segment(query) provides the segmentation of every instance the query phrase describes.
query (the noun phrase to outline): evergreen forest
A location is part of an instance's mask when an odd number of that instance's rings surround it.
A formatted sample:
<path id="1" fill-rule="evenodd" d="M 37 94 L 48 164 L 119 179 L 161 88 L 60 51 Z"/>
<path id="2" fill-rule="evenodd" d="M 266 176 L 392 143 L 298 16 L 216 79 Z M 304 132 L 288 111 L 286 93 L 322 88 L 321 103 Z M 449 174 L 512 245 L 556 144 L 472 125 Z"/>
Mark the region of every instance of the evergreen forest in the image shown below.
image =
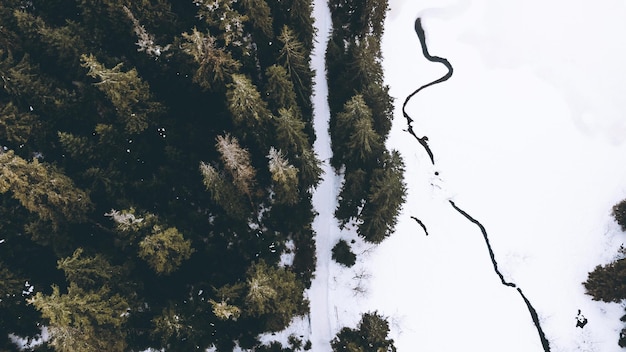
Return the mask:
<path id="1" fill-rule="evenodd" d="M 169 351 L 215 350 L 232 351 L 235 346 L 258 351 L 308 350 L 311 343 L 292 337 L 290 348 L 261 346 L 259 334 L 283 330 L 295 317 L 308 315 L 309 307 L 305 292 L 315 275 L 315 235 L 311 224 L 316 215 L 311 196 L 324 174 L 313 147 L 313 71 L 310 63 L 315 34 L 312 0 L 2 0 L 0 8 L 0 351 L 18 350 L 10 337 L 35 338 L 44 326 L 49 337 L 35 351 L 141 351 L 150 348 Z M 330 0 L 334 26 L 326 55 L 333 153 L 332 166 L 345 177 L 335 217 L 343 226 L 354 220 L 364 240 L 377 244 L 392 233 L 404 196 L 403 163 L 398 153 L 384 148 L 394 109 L 381 70 L 380 39 L 388 6 L 385 0 Z M 394 344 L 385 338 L 389 328 L 383 317 L 369 312 L 359 326 L 362 331 L 376 331 L 376 342 L 384 349 Z M 335 347 L 350 338 L 364 339 L 348 327 L 336 338 Z"/>

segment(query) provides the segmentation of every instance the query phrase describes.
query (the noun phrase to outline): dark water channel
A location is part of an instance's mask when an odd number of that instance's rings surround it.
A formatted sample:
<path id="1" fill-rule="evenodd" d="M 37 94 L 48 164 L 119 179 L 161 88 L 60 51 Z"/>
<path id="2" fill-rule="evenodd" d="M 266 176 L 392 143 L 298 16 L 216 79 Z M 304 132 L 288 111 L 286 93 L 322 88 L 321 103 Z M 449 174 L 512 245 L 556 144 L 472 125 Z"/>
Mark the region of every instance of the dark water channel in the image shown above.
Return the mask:
<path id="1" fill-rule="evenodd" d="M 409 101 L 418 93 L 424 89 L 429 87 L 446 81 L 452 77 L 453 73 L 453 67 L 447 59 L 430 54 L 427 47 L 425 33 L 421 22 L 421 18 L 417 18 L 415 22 L 415 30 L 420 42 L 423 56 L 429 61 L 442 64 L 449 70 L 446 74 L 440 78 L 431 82 L 421 86 L 407 96 L 403 104 L 402 109 L 403 115 L 406 119 L 407 123 L 407 127 L 406 131 L 416 139 L 424 149 L 429 156 L 432 164 L 435 165 L 434 153 L 429 146 L 427 136 L 418 137 L 414 130 L 412 123 L 414 122 L 413 118 L 406 112 L 406 107 Z M 455 204 L 453 201 L 449 201 L 452 208 L 457 212 L 479 228 L 482 234 L 490 256 L 494 271 L 498 276 L 502 285 L 516 289 L 526 306 L 537 330 L 543 348 L 546 352 L 550 351 L 550 346 L 541 326 L 537 312 L 523 292 L 523 290 L 514 283 L 506 281 L 499 269 L 495 254 L 489 240 L 488 234 L 485 228 L 481 223 Z M 427 226 L 415 216 L 410 217 L 417 222 L 428 236 Z"/>

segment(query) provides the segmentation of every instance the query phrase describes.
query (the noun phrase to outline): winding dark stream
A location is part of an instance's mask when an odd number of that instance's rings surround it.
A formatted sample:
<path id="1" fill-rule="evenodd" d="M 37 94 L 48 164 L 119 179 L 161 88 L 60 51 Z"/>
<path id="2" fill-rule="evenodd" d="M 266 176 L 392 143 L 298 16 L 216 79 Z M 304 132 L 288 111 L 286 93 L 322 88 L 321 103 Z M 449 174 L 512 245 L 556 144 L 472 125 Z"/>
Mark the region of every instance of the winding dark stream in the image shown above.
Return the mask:
<path id="1" fill-rule="evenodd" d="M 449 70 L 446 74 L 440 78 L 424 85 L 420 87 L 407 96 L 403 104 L 402 109 L 403 114 L 407 121 L 407 132 L 411 134 L 422 146 L 428 154 L 433 165 L 435 166 L 434 155 L 428 144 L 428 139 L 426 136 L 418 137 L 414 131 L 412 124 L 414 120 L 410 117 L 406 111 L 406 107 L 409 101 L 418 93 L 426 88 L 445 81 L 452 77 L 453 71 L 453 67 L 447 59 L 431 55 L 428 50 L 426 43 L 425 33 L 421 23 L 421 18 L 417 18 L 415 22 L 415 31 L 419 39 L 424 57 L 429 61 L 443 64 Z M 452 208 L 478 227 L 482 234 L 489 253 L 493 268 L 495 272 L 504 286 L 515 288 L 524 301 L 530 314 L 539 335 L 544 351 L 546 352 L 550 351 L 549 343 L 541 327 L 537 312 L 520 287 L 518 287 L 515 283 L 506 281 L 503 275 L 499 270 L 495 255 L 489 240 L 488 234 L 484 226 L 465 211 L 458 207 L 454 202 L 450 200 Z M 428 235 L 425 225 L 418 218 L 411 216 L 423 229 Z"/>

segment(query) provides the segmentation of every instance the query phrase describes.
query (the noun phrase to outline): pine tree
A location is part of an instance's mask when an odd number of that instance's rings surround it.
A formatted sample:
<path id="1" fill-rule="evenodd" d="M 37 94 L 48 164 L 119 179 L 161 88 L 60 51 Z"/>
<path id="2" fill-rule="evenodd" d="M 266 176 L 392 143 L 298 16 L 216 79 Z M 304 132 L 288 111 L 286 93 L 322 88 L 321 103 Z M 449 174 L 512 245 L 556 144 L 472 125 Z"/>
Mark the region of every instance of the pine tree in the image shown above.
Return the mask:
<path id="1" fill-rule="evenodd" d="M 321 180 L 321 176 L 323 172 L 321 168 L 321 162 L 318 158 L 316 154 L 309 148 L 305 148 L 299 156 L 297 160 L 299 161 L 298 169 L 300 170 L 300 182 L 303 189 L 310 187 L 316 187 Z"/>
<path id="2" fill-rule="evenodd" d="M 622 231 L 626 231 L 626 200 L 623 200 L 617 204 L 613 206 L 612 210 L 612 214 L 615 220 L 620 226 L 622 230 Z"/>
<path id="3" fill-rule="evenodd" d="M 71 282 L 66 294 L 61 294 L 59 286 L 52 286 L 52 295 L 45 295 L 39 292 L 28 300 L 48 321 L 48 330 L 50 337 L 50 343 L 58 352 L 124 351 L 126 346 L 124 333 L 122 328 L 125 322 L 129 306 L 123 297 L 111 293 L 108 288 L 103 287 L 96 291 L 86 291 Z"/>
<path id="4" fill-rule="evenodd" d="M 0 308 L 16 303 L 15 297 L 19 297 L 21 300 L 24 281 L 19 279 L 16 275 L 7 268 L 4 262 L 0 261 Z M 0 322 L 4 319 L 0 318 Z"/>
<path id="5" fill-rule="evenodd" d="M 92 159 L 95 155 L 94 151 L 94 147 L 86 137 L 82 136 L 77 136 L 71 133 L 63 132 L 58 132 L 59 141 L 62 145 L 65 151 L 72 157 L 76 159 L 87 160 Z"/>
<path id="6" fill-rule="evenodd" d="M 213 314 L 217 317 L 222 320 L 236 320 L 240 317 L 241 313 L 241 309 L 234 305 L 229 304 L 226 300 L 222 300 L 218 302 L 213 300 L 209 300 L 212 306 Z"/>
<path id="7" fill-rule="evenodd" d="M 152 323 L 154 327 L 151 333 L 153 336 L 159 339 L 163 345 L 167 345 L 169 340 L 173 338 L 179 340 L 184 340 L 191 332 L 192 327 L 185 320 L 181 313 L 176 311 L 175 307 L 171 306 L 162 310 L 161 314 L 152 319 Z"/>
<path id="8" fill-rule="evenodd" d="M 229 110 L 236 124 L 244 124 L 249 127 L 257 127 L 262 123 L 271 119 L 271 114 L 267 108 L 267 104 L 261 99 L 261 95 L 255 86 L 246 75 L 232 74 L 232 83 L 227 85 L 227 97 Z"/>
<path id="9" fill-rule="evenodd" d="M 583 283 L 586 289 L 586 293 L 592 296 L 594 300 L 600 300 L 606 302 L 616 302 L 618 303 L 626 299 L 626 259 L 623 258 L 603 266 L 597 266 L 593 271 L 589 273 L 587 281 Z"/>
<path id="10" fill-rule="evenodd" d="M 268 155 L 269 163 L 269 169 L 272 175 L 272 179 L 274 182 L 274 190 L 276 194 L 276 202 L 282 204 L 295 204 L 298 200 L 298 170 L 286 160 L 279 150 L 277 150 L 273 147 L 271 147 Z"/>
<path id="11" fill-rule="evenodd" d="M 251 164 L 249 151 L 240 147 L 238 140 L 228 134 L 224 136 L 218 136 L 216 146 L 225 168 L 231 176 L 235 187 L 243 194 L 250 196 L 254 185 L 256 172 Z"/>
<path id="12" fill-rule="evenodd" d="M 404 165 L 398 151 L 394 151 L 389 155 L 385 155 L 382 167 L 374 170 L 372 174 L 372 178 L 367 200 L 363 207 L 361 218 L 362 222 L 357 229 L 357 233 L 367 241 L 375 243 L 380 243 L 393 232 L 401 207 L 405 200 L 406 186 L 403 179 Z"/>
<path id="13" fill-rule="evenodd" d="M 265 74 L 267 78 L 267 82 L 265 90 L 266 95 L 274 111 L 278 111 L 279 108 L 291 109 L 295 111 L 298 109 L 294 85 L 286 69 L 282 66 L 276 65 L 272 65 L 266 69 Z"/>
<path id="14" fill-rule="evenodd" d="M 243 15 L 236 10 L 233 5 L 238 0 L 224 0 L 220 1 L 210 0 L 193 0 L 198 8 L 198 16 L 211 26 L 219 30 L 220 36 L 225 46 L 238 47 L 245 50 L 249 40 L 246 36 L 245 30 L 245 24 L 248 20 L 247 16 Z"/>
<path id="15" fill-rule="evenodd" d="M 201 162 L 200 165 L 200 170 L 203 177 L 203 182 L 206 188 L 210 193 L 212 200 L 223 208 L 229 216 L 238 219 L 244 219 L 248 212 L 246 204 L 235 186 L 225 178 L 223 174 L 219 172 L 211 165 Z"/>
<path id="16" fill-rule="evenodd" d="M 331 342 L 331 346 L 334 352 L 346 351 L 355 352 L 364 352 L 368 351 L 385 352 L 395 352 L 396 348 L 392 339 L 388 339 L 389 327 L 387 319 L 376 312 L 369 312 L 363 314 L 358 325 L 358 329 L 353 329 L 345 327 L 341 330 Z"/>
<path id="17" fill-rule="evenodd" d="M 356 95 L 344 104 L 343 111 L 337 114 L 335 118 L 331 120 L 329 131 L 330 132 L 333 155 L 331 162 L 332 166 L 337 170 L 344 165 L 354 164 L 351 158 L 353 153 L 365 155 L 369 152 L 363 148 L 372 150 L 372 145 L 377 148 L 380 143 L 374 135 L 370 132 L 371 128 L 372 113 L 364 100 L 362 95 Z M 361 139 L 359 140 L 358 136 L 353 136 L 355 133 L 355 127 L 360 120 L 361 122 Z M 359 151 L 350 150 L 351 147 L 359 147 Z M 348 143 L 353 143 L 350 147 Z"/>
<path id="18" fill-rule="evenodd" d="M 309 67 L 310 58 L 304 46 L 295 34 L 292 29 L 285 25 L 282 30 L 278 38 L 282 45 L 279 60 L 286 69 L 290 76 L 298 94 L 305 100 L 311 95 L 311 82 L 313 74 Z"/>
<path id="19" fill-rule="evenodd" d="M 234 74 L 240 69 L 241 65 L 237 60 L 233 59 L 232 55 L 227 51 L 217 46 L 216 39 L 209 34 L 205 35 L 199 31 L 194 27 L 189 35 L 187 32 L 182 34 L 184 41 L 181 45 L 183 52 L 192 57 L 198 66 L 193 77 L 193 81 L 205 89 L 213 90 L 217 90 L 222 87 L 229 77 Z"/>
<path id="20" fill-rule="evenodd" d="M 22 206 L 31 212 L 37 214 L 40 219 L 51 222 L 54 227 L 58 227 L 61 223 L 70 222 L 81 222 L 85 220 L 86 214 L 91 209 L 91 202 L 87 194 L 75 186 L 71 179 L 49 165 L 41 163 L 35 158 L 30 163 L 15 154 L 12 150 L 0 154 L 0 194 L 10 192 L 13 198 L 19 201 Z"/>
<path id="21" fill-rule="evenodd" d="M 84 289 L 94 288 L 105 286 L 110 286 L 111 281 L 116 277 L 120 275 L 121 271 L 120 267 L 112 266 L 100 253 L 92 257 L 87 257 L 83 255 L 84 250 L 78 247 L 71 256 L 58 260 L 57 265 L 58 269 L 63 270 L 67 281 L 75 284 Z"/>
<path id="22" fill-rule="evenodd" d="M 30 112 L 20 111 L 11 101 L 6 104 L 0 103 L 0 138 L 15 145 L 25 144 L 30 139 L 33 129 L 35 129 L 39 122 L 36 116 Z"/>
<path id="23" fill-rule="evenodd" d="M 167 51 L 170 49 L 171 45 L 162 46 L 155 43 L 154 35 L 148 33 L 144 26 L 136 19 L 132 11 L 128 7 L 124 5 L 122 7 L 125 13 L 133 25 L 133 30 L 138 39 L 136 44 L 138 47 L 137 51 L 144 52 L 148 55 L 152 57 L 158 58 L 162 53 Z"/>
<path id="24" fill-rule="evenodd" d="M 88 75 L 98 80 L 94 85 L 106 95 L 113 105 L 119 118 L 125 123 L 125 131 L 129 134 L 134 134 L 142 132 L 149 126 L 149 117 L 163 109 L 160 104 L 152 100 L 152 96 L 149 85 L 139 77 L 137 70 L 133 68 L 127 72 L 123 72 L 121 63 L 110 69 L 101 64 L 93 55 L 81 55 L 82 66 L 88 69 Z"/>
<path id="25" fill-rule="evenodd" d="M 309 142 L 307 136 L 304 131 L 305 125 L 292 108 L 289 109 L 281 108 L 277 117 L 274 118 L 274 122 L 276 127 L 276 137 L 280 147 L 294 153 L 302 153 L 304 150 L 309 149 Z"/>
<path id="26" fill-rule="evenodd" d="M 184 260 L 188 260 L 194 251 L 191 247 L 191 242 L 185 239 L 181 233 L 176 228 L 172 227 L 163 230 L 158 226 L 154 226 L 152 234 L 145 237 L 139 244 L 139 257 L 147 261 L 151 268 L 158 274 L 168 275 L 177 270 Z"/>
<path id="27" fill-rule="evenodd" d="M 368 182 L 368 175 L 366 171 L 362 169 L 355 169 L 353 170 L 348 170 L 345 174 L 344 182 L 338 197 L 338 205 L 334 215 L 339 221 L 342 228 L 351 220 L 357 220 L 361 209 L 367 196 Z"/>
<path id="28" fill-rule="evenodd" d="M 381 154 L 384 149 L 380 136 L 375 132 L 372 126 L 372 119 L 368 116 L 361 116 L 354 123 L 346 142 L 347 152 L 347 160 L 352 161 L 360 161 L 364 166 L 375 157 Z"/>
<path id="29" fill-rule="evenodd" d="M 250 20 L 255 28 L 257 28 L 266 36 L 270 38 L 273 36 L 273 21 L 271 15 L 271 11 L 265 0 L 242 0 L 242 4 L 246 12 L 247 16 Z"/>
<path id="30" fill-rule="evenodd" d="M 86 51 L 86 44 L 82 39 L 75 31 L 71 22 L 64 26 L 60 27 L 54 27 L 47 24 L 42 18 L 29 13 L 25 11 L 15 11 L 14 15 L 18 25 L 26 37 L 35 42 L 40 42 L 44 45 L 40 46 L 45 48 L 47 55 L 52 58 L 56 58 L 57 62 L 66 67 L 73 67 L 77 66 L 80 55 Z"/>
<path id="31" fill-rule="evenodd" d="M 303 298 L 302 294 L 304 289 L 293 273 L 283 268 L 278 268 L 270 266 L 262 260 L 250 267 L 247 273 L 246 287 L 248 292 L 245 298 L 246 306 L 246 312 L 253 316 L 266 316 L 268 323 L 267 328 L 271 331 L 283 330 L 294 316 L 305 313 L 308 304 Z"/>

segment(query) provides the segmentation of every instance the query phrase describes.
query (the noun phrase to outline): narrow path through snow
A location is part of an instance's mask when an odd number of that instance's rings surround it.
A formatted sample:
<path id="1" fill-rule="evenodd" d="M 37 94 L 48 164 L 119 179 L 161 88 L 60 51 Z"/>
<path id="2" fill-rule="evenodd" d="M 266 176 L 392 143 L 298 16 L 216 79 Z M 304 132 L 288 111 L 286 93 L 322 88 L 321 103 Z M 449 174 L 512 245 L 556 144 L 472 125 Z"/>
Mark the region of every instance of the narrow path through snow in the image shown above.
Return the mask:
<path id="1" fill-rule="evenodd" d="M 323 178 L 313 195 L 313 205 L 318 214 L 312 224 L 316 234 L 316 248 L 317 262 L 314 280 L 308 293 L 310 302 L 311 338 L 314 351 L 331 351 L 330 342 L 332 337 L 331 326 L 331 316 L 328 295 L 329 268 L 333 235 L 339 232 L 333 213 L 336 206 L 337 190 L 337 178 L 329 163 L 332 155 L 328 130 L 330 114 L 327 100 L 328 92 L 325 70 L 325 50 L 331 24 L 331 17 L 326 1 L 322 0 L 314 0 L 314 9 L 315 25 L 317 29 L 315 44 L 312 60 L 312 66 L 316 70 L 315 83 L 315 90 L 313 95 L 314 117 L 314 126 L 316 137 L 314 148 L 323 163 L 322 168 L 324 172 Z"/>

